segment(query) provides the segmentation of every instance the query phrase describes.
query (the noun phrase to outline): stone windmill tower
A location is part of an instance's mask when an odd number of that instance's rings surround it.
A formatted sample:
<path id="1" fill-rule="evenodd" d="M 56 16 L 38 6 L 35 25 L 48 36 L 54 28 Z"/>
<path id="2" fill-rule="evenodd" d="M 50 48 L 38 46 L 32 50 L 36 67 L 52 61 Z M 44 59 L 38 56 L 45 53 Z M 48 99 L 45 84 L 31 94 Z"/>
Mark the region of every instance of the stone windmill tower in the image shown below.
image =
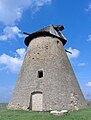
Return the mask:
<path id="1" fill-rule="evenodd" d="M 86 106 L 86 102 L 83 96 L 75 76 L 69 61 L 65 50 L 64 49 L 63 45 L 67 44 L 66 43 L 66 39 L 60 30 L 63 30 L 63 26 L 59 26 L 55 27 L 52 25 L 50 25 L 36 32 L 31 34 L 25 39 L 25 43 L 28 47 L 28 49 L 24 59 L 23 63 L 15 89 L 11 100 L 7 107 L 10 109 L 21 109 L 28 110 L 41 111 L 60 110 L 65 109 L 72 110 L 80 108 L 85 108 Z"/>

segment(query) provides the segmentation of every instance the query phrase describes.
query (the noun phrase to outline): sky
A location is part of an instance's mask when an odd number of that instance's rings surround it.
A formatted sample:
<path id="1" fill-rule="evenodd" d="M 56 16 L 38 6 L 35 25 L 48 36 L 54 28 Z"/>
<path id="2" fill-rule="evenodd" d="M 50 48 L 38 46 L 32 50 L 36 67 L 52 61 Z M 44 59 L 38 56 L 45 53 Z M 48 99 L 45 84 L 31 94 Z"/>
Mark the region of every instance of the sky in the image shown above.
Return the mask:
<path id="1" fill-rule="evenodd" d="M 60 24 L 64 25 L 64 30 L 62 31 L 66 37 L 67 38 L 67 42 L 64 48 L 72 52 L 72 54 L 68 54 L 68 56 L 76 76 L 79 84 L 86 100 L 91 100 L 91 0 L 39 0 L 0 0 L 0 103 L 3 102 L 9 102 L 17 80 L 18 79 L 18 75 L 20 71 L 23 60 L 26 53 L 27 49 L 26 45 L 24 44 L 24 40 L 26 36 L 22 33 L 25 32 L 32 33 L 48 25 L 53 24 L 54 26 Z"/>

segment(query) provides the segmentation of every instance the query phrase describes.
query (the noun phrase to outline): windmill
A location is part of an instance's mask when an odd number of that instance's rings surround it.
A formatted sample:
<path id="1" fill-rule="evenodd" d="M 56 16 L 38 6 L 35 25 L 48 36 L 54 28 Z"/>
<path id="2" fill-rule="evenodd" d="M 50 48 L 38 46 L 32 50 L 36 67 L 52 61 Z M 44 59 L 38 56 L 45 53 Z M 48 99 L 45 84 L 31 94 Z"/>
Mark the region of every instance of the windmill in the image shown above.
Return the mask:
<path id="1" fill-rule="evenodd" d="M 61 31 L 65 28 L 61 25 L 56 26 L 50 25 L 48 26 L 43 28 L 31 34 L 26 33 L 24 33 L 28 35 L 25 39 L 24 43 L 28 48 L 23 63 L 16 85 L 15 89 L 12 96 L 11 100 L 8 105 L 9 110 L 10 109 L 20 109 L 38 111 L 43 111 L 60 110 L 65 109 L 69 110 L 73 110 L 86 107 L 86 102 L 82 93 L 79 85 L 76 78 L 66 53 L 68 51 L 64 49 L 64 45 L 66 44 L 67 40 L 66 38 Z"/>

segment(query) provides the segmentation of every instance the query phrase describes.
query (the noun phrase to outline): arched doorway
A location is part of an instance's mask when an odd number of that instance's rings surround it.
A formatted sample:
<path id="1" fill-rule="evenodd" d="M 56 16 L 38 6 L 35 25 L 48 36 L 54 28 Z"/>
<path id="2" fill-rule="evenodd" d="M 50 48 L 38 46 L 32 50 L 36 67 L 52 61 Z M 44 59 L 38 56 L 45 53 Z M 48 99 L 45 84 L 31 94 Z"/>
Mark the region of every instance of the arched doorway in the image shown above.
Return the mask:
<path id="1" fill-rule="evenodd" d="M 36 91 L 38 92 L 33 92 L 31 95 L 31 107 L 32 111 L 42 111 L 43 109 L 43 96 L 42 92 L 40 92 Z"/>

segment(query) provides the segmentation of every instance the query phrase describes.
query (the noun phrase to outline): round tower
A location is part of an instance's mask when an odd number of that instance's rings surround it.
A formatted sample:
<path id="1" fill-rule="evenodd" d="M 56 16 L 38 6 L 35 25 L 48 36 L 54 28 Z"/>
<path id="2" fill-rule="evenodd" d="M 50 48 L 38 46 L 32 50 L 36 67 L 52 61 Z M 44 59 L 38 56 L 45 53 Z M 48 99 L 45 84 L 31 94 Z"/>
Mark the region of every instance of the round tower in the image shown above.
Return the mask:
<path id="1" fill-rule="evenodd" d="M 8 103 L 8 108 L 13 109 L 21 109 L 37 111 L 41 111 L 60 110 L 66 109 L 68 110 L 72 110 L 86 107 L 86 102 L 81 91 L 70 63 L 68 59 L 67 55 L 63 46 L 66 42 L 66 39 L 62 33 L 63 32 L 59 32 L 60 29 L 61 31 L 63 26 L 59 26 L 55 27 L 52 25 L 49 26 L 44 28 L 36 32 L 31 34 L 25 39 L 25 43 L 28 47 L 19 76 L 12 98 L 9 104 Z"/>

